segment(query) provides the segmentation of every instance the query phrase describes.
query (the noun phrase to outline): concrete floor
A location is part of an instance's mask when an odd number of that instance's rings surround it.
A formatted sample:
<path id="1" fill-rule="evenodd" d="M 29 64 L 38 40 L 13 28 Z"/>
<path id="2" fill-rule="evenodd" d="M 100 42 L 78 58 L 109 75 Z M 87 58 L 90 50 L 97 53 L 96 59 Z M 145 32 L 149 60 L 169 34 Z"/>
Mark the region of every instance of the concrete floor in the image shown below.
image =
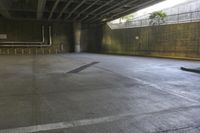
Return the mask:
<path id="1" fill-rule="evenodd" d="M 200 62 L 166 59 L 151 58 L 124 56 L 118 56 L 91 54 L 62 54 L 58 55 L 34 56 L 0 56 L 0 133 L 23 133 L 27 132 L 42 133 L 200 133 L 200 74 L 183 71 L 179 69 L 181 66 L 188 67 L 200 67 Z"/>

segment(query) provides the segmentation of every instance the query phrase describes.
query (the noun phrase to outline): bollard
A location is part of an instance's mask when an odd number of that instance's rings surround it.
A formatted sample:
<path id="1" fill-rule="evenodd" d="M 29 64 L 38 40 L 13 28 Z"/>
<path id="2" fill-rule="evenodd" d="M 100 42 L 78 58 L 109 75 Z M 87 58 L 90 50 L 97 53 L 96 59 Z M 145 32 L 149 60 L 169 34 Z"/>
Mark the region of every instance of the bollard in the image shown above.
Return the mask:
<path id="1" fill-rule="evenodd" d="M 42 48 L 42 52 L 44 56 L 45 53 L 44 48 Z"/>
<path id="2" fill-rule="evenodd" d="M 8 48 L 7 51 L 8 56 L 10 52 Z"/>
<path id="3" fill-rule="evenodd" d="M 63 44 L 61 44 L 61 52 L 65 51 L 64 50 Z"/>
<path id="4" fill-rule="evenodd" d="M 37 49 L 36 47 L 35 53 L 37 56 Z"/>
<path id="5" fill-rule="evenodd" d="M 23 56 L 24 54 L 24 49 L 21 49 L 21 52 Z"/>
<path id="6" fill-rule="evenodd" d="M 55 49 L 57 55 L 58 52 L 58 51 L 59 50 Z"/>
<path id="7" fill-rule="evenodd" d="M 31 54 L 31 49 L 29 47 L 29 52 L 28 52 L 30 56 Z"/>
<path id="8" fill-rule="evenodd" d="M 14 53 L 16 56 L 17 52 L 17 49 L 14 49 Z"/>

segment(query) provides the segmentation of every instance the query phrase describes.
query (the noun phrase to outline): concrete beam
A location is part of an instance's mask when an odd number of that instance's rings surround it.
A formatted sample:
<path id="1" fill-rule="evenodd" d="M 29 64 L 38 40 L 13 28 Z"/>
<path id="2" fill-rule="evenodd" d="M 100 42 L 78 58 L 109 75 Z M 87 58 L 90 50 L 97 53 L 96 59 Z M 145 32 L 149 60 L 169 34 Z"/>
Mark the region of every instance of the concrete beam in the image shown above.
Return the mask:
<path id="1" fill-rule="evenodd" d="M 146 2 L 133 7 L 126 10 L 113 15 L 110 17 L 105 21 L 103 23 L 116 19 L 122 16 L 126 15 L 132 11 L 133 11 L 139 8 L 143 8 L 150 5 L 158 0 L 151 0 Z M 159 0 L 162 1 L 164 0 Z"/>
<path id="2" fill-rule="evenodd" d="M 115 5 L 111 8 L 108 8 L 112 10 L 106 10 L 101 13 L 103 15 L 99 16 L 97 16 L 95 17 L 94 15 L 93 19 L 90 19 L 91 22 L 94 22 L 95 20 L 99 20 L 106 16 L 107 15 L 115 10 L 119 9 L 124 7 L 124 4 L 129 5 L 134 3 L 138 1 L 137 0 L 133 0 L 129 1 L 130 0 L 126 1 L 128 0 L 124 1 L 121 3 L 119 3 Z M 101 14 L 96 14 L 99 15 Z"/>
<path id="3" fill-rule="evenodd" d="M 84 4 L 86 0 L 82 0 L 82 2 L 81 2 L 69 13 L 67 17 L 65 17 L 65 21 L 66 20 L 70 17 L 71 17 L 71 16 L 78 8 Z"/>
<path id="4" fill-rule="evenodd" d="M 115 4 L 112 6 L 96 14 L 94 14 L 96 15 L 92 17 L 85 21 L 86 22 L 90 21 L 96 18 L 101 14 L 107 12 L 112 9 L 115 8 L 116 10 L 116 7 L 120 6 L 118 5 L 123 5 L 123 2 L 127 1 L 129 0 L 123 0 L 125 1 L 119 2 L 116 4 Z"/>
<path id="5" fill-rule="evenodd" d="M 50 20 L 57 6 L 60 1 L 61 0 L 56 0 L 56 2 L 54 4 L 52 9 L 48 18 L 48 20 Z"/>
<path id="6" fill-rule="evenodd" d="M 62 15 L 72 2 L 74 0 L 69 0 L 61 11 L 58 16 L 57 19 L 60 19 Z"/>
<path id="7" fill-rule="evenodd" d="M 78 13 L 79 14 L 75 16 L 73 20 L 76 20 L 79 16 L 80 18 L 81 13 L 82 14 L 93 6 L 101 0 L 97 0 L 95 1 L 87 7 L 83 9 L 83 10 Z"/>
<path id="8" fill-rule="evenodd" d="M 86 16 L 79 20 L 82 21 L 89 17 L 89 15 L 90 15 L 94 13 L 104 7 L 108 5 L 112 2 L 115 0 L 111 0 L 102 5 L 92 11 Z"/>
<path id="9" fill-rule="evenodd" d="M 0 14 L 6 18 L 11 18 L 10 14 L 8 10 L 8 2 L 7 4 L 5 0 L 0 0 Z"/>
<path id="10" fill-rule="evenodd" d="M 38 20 L 42 19 L 44 8 L 45 10 L 46 0 L 38 0 L 37 13 L 37 18 Z"/>

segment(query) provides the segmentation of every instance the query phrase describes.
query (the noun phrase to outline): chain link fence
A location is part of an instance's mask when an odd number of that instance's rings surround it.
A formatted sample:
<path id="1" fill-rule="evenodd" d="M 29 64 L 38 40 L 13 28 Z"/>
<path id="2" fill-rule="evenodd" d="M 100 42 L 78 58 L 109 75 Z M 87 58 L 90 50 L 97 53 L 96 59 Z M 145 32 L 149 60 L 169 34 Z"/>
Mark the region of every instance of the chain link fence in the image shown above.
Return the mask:
<path id="1" fill-rule="evenodd" d="M 160 25 L 176 24 L 182 23 L 199 22 L 200 20 L 200 11 L 195 11 L 193 12 L 188 12 L 176 14 L 168 15 L 164 20 L 166 21 Z M 108 22 L 109 27 L 112 29 L 122 29 L 127 28 L 142 27 L 151 26 L 150 21 L 152 20 L 148 19 L 140 19 L 142 20 L 138 20 L 128 21 L 123 23 L 119 23 L 113 24 L 115 23 Z"/>

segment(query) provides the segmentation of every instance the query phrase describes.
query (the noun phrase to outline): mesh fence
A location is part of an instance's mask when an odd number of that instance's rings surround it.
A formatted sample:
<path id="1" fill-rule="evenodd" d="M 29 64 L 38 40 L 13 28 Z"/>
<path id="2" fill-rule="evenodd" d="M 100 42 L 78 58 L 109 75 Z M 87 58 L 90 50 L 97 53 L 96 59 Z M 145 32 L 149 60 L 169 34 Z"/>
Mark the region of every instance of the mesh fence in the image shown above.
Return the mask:
<path id="1" fill-rule="evenodd" d="M 177 14 L 168 15 L 164 20 L 164 21 L 165 22 L 160 25 L 174 24 L 185 23 L 196 22 L 200 21 L 200 11 L 195 11 L 193 12 L 188 12 Z M 140 27 L 151 26 L 150 21 L 152 20 L 148 19 L 142 19 L 138 20 L 129 21 L 122 23 L 118 23 L 114 24 L 109 22 L 108 24 L 111 29 L 118 29 L 129 28 Z"/>

